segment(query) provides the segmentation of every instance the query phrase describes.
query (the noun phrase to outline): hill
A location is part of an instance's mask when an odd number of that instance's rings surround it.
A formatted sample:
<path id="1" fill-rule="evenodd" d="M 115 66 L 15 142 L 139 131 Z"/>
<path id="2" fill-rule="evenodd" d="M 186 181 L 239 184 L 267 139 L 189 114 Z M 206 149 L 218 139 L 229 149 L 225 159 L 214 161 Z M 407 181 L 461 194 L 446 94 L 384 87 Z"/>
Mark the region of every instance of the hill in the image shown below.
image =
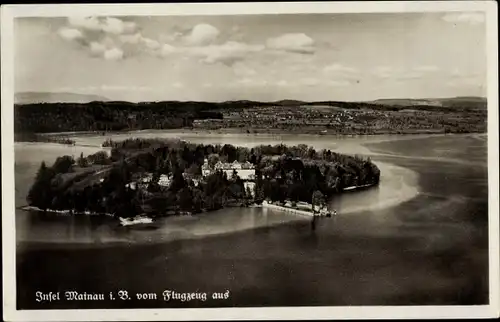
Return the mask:
<path id="1" fill-rule="evenodd" d="M 15 104 L 24 104 L 47 103 L 87 103 L 93 101 L 108 101 L 108 99 L 104 97 L 96 95 L 92 95 L 80 94 L 65 92 L 21 92 L 15 94 Z"/>

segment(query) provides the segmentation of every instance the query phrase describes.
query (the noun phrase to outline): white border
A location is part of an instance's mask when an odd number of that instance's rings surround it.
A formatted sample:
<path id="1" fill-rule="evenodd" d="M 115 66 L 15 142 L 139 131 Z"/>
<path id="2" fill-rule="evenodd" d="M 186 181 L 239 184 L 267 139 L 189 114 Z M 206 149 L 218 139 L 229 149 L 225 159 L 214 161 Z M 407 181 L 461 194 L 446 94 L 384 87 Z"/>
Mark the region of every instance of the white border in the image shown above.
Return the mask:
<path id="1" fill-rule="evenodd" d="M 3 303 L 4 321 L 94 321 L 111 320 L 136 321 L 161 320 L 233 320 L 287 319 L 291 320 L 310 319 L 396 318 L 400 319 L 417 318 L 486 318 L 499 316 L 499 246 L 498 170 L 499 166 L 498 145 L 498 54 L 497 3 L 493 1 L 466 1 L 402 2 L 359 2 L 257 3 L 136 4 L 20 5 L 2 6 L 1 17 L 1 80 L 2 102 L 1 116 L 2 134 L 2 192 L 3 258 Z M 116 16 L 133 15 L 197 15 L 327 13 L 451 12 L 454 11 L 479 11 L 487 13 L 488 59 L 488 136 L 489 212 L 490 305 L 478 306 L 419 306 L 335 307 L 245 308 L 203 309 L 133 309 L 111 310 L 29 310 L 17 311 L 15 304 L 15 277 L 16 273 L 15 260 L 15 219 L 14 190 L 11 185 L 14 181 L 13 116 L 13 71 L 14 67 L 13 50 L 13 21 L 15 17 L 49 17 L 75 15 L 112 15 Z"/>

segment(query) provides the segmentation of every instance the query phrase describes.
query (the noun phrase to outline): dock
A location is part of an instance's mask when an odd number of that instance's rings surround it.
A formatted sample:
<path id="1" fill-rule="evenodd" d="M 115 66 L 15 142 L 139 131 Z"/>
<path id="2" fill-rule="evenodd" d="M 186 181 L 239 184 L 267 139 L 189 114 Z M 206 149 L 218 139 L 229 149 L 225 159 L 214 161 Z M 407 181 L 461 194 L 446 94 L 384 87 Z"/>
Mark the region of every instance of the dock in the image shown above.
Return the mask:
<path id="1" fill-rule="evenodd" d="M 312 217 L 317 216 L 325 216 L 321 214 L 315 214 L 311 211 L 302 210 L 284 206 L 280 206 L 269 203 L 267 201 L 263 201 L 262 203 L 262 207 L 279 210 L 304 216 Z"/>

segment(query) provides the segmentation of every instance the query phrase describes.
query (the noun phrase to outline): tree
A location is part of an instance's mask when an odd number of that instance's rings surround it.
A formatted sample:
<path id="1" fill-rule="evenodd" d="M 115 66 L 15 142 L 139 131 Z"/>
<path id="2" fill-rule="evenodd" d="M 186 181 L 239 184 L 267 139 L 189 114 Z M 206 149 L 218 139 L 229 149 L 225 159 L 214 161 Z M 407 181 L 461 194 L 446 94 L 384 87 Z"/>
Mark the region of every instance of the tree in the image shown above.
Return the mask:
<path id="1" fill-rule="evenodd" d="M 264 192 L 261 185 L 257 185 L 257 183 L 254 188 L 254 201 L 257 205 L 261 205 L 265 198 Z"/>
<path id="2" fill-rule="evenodd" d="M 53 198 L 52 187 L 52 180 L 55 176 L 56 173 L 50 168 L 46 166 L 45 162 L 42 162 L 36 176 L 35 181 L 33 185 L 30 189 L 27 196 L 27 200 L 30 205 L 35 206 L 43 210 L 45 210 L 50 207 Z"/>
<path id="3" fill-rule="evenodd" d="M 191 210 L 193 207 L 193 197 L 189 188 L 185 187 L 181 189 L 180 189 L 177 194 L 177 201 L 180 208 L 180 209 L 185 210 Z"/>
<path id="4" fill-rule="evenodd" d="M 248 199 L 249 197 L 249 199 L 253 197 L 252 191 L 250 187 L 251 186 L 247 186 L 246 191 L 246 195 Z"/>
<path id="5" fill-rule="evenodd" d="M 77 162 L 78 166 L 83 168 L 88 166 L 88 162 L 86 158 L 84 157 L 83 152 L 82 152 L 80 156 L 77 160 Z"/>
<path id="6" fill-rule="evenodd" d="M 326 204 L 326 200 L 324 195 L 319 190 L 315 190 L 312 196 L 312 204 L 313 210 L 314 212 L 317 206 L 319 209 L 323 208 Z"/>
<path id="7" fill-rule="evenodd" d="M 95 153 L 88 156 L 87 158 L 90 163 L 101 165 L 106 165 L 110 163 L 110 161 L 106 152 L 107 151 L 99 151 Z"/>
<path id="8" fill-rule="evenodd" d="M 212 170 L 214 167 L 220 159 L 218 154 L 213 153 L 209 155 L 207 159 L 209 165 Z"/>
<path id="9" fill-rule="evenodd" d="M 192 203 L 194 212 L 198 213 L 199 212 L 202 210 L 204 201 L 203 194 L 203 193 L 200 189 L 196 188 L 195 187 L 192 191 Z"/>
<path id="10" fill-rule="evenodd" d="M 233 169 L 233 171 L 231 177 L 231 181 L 237 181 L 239 178 L 238 173 L 236 169 Z"/>
<path id="11" fill-rule="evenodd" d="M 244 189 L 243 185 L 236 182 L 232 182 L 229 186 L 229 191 L 232 197 L 236 199 L 240 199 L 244 197 L 245 190 Z"/>
<path id="12" fill-rule="evenodd" d="M 72 166 L 75 162 L 72 156 L 64 155 L 66 156 L 58 157 L 51 168 L 57 173 L 66 173 L 71 171 L 72 167 Z"/>
<path id="13" fill-rule="evenodd" d="M 237 150 L 237 158 L 238 162 L 243 163 L 248 161 L 250 157 L 249 150 L 246 148 L 242 147 L 238 147 Z"/>
<path id="14" fill-rule="evenodd" d="M 173 173 L 172 181 L 169 189 L 175 193 L 179 191 L 187 186 L 185 179 L 184 179 L 182 170 L 178 168 L 176 168 Z"/>
<path id="15" fill-rule="evenodd" d="M 297 203 L 295 202 L 299 201 L 302 187 L 300 183 L 294 183 L 288 187 L 288 197 L 291 201 Z"/>
<path id="16" fill-rule="evenodd" d="M 201 173 L 201 168 L 198 164 L 194 163 L 186 170 L 187 175 L 188 174 L 193 175 L 200 175 Z"/>
<path id="17" fill-rule="evenodd" d="M 161 189 L 159 183 L 160 176 L 159 172 L 155 171 L 152 176 L 151 180 L 148 185 L 146 189 L 150 192 L 159 192 Z"/>

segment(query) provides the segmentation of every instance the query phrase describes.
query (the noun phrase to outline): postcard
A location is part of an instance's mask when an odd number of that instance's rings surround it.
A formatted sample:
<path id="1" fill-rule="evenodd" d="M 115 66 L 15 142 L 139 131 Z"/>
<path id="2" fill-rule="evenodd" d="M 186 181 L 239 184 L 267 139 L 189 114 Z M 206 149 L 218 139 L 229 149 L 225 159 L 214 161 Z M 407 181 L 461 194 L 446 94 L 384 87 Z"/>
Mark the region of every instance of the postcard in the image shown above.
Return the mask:
<path id="1" fill-rule="evenodd" d="M 498 48 L 496 2 L 480 1 L 408 2 L 348 2 L 18 5 L 2 6 L 2 207 L 4 320 L 11 321 L 111 321 L 284 319 L 482 318 L 499 316 L 498 159 Z"/>

